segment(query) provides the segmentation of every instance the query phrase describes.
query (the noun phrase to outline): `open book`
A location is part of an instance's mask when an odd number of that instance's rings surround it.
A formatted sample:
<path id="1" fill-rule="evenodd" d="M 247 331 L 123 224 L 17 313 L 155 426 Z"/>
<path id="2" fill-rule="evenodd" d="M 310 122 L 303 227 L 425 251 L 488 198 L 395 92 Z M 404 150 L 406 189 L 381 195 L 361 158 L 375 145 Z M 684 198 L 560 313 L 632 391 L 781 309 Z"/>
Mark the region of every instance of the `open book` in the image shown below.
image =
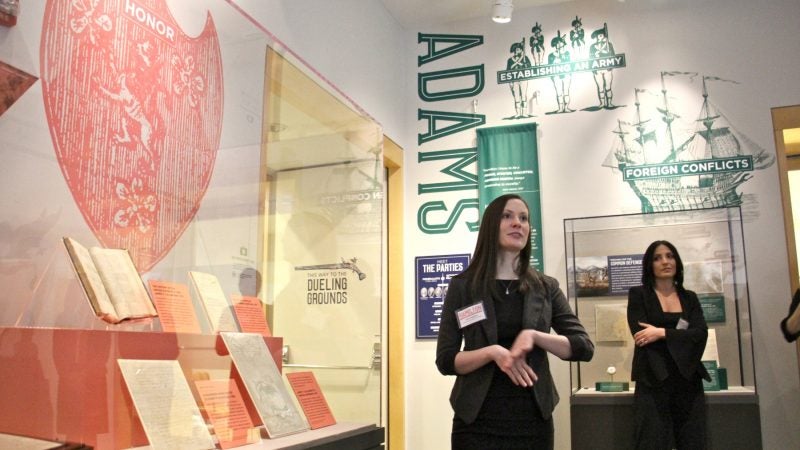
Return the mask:
<path id="1" fill-rule="evenodd" d="M 157 316 L 157 312 L 131 257 L 127 250 L 96 247 L 88 249 L 72 238 L 64 237 L 64 242 L 84 290 L 96 315 L 106 322 L 114 324 L 126 319 L 153 317 Z"/>

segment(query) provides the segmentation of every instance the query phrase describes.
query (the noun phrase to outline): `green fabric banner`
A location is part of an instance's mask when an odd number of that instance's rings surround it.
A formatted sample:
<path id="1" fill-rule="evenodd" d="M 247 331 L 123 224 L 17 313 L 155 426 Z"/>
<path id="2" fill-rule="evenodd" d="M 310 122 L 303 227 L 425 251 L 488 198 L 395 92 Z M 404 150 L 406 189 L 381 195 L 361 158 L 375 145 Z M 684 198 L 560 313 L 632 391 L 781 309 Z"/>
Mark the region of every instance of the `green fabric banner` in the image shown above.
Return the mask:
<path id="1" fill-rule="evenodd" d="M 531 266 L 543 272 L 541 209 L 537 144 L 535 122 L 525 124 L 477 129 L 478 143 L 478 184 L 480 209 L 481 214 L 492 200 L 504 194 L 513 193 L 520 195 L 528 204 L 530 211 Z"/>

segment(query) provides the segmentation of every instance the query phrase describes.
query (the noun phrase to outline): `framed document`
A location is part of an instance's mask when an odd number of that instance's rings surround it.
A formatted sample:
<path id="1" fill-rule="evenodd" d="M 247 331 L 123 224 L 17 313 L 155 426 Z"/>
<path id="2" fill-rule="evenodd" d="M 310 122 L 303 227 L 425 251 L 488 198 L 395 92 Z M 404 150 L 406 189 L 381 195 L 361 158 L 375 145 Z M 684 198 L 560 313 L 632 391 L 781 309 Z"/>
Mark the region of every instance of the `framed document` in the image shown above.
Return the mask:
<path id="1" fill-rule="evenodd" d="M 234 317 L 231 304 L 229 303 L 219 282 L 215 275 L 202 272 L 190 271 L 190 277 L 207 315 L 214 333 L 225 331 L 239 331 L 239 328 Z"/>
<path id="2" fill-rule="evenodd" d="M 118 359 L 117 361 L 151 447 L 157 449 L 196 448 L 215 448 L 215 445 L 178 362 L 173 360 L 134 360 Z"/>
<path id="3" fill-rule="evenodd" d="M 259 334 L 245 333 L 222 332 L 220 334 L 228 350 L 238 372 L 270 438 L 306 431 L 310 428 L 308 423 L 296 406 L 271 355 L 268 350 L 263 336 Z"/>

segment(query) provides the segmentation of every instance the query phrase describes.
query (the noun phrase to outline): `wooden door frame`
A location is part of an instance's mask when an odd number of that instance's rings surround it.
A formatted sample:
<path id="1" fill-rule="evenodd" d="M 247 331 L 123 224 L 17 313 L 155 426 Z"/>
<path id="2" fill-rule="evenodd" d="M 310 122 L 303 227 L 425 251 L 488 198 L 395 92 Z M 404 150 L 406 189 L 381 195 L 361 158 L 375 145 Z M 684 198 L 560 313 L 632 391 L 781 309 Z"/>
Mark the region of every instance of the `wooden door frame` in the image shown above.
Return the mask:
<path id="1" fill-rule="evenodd" d="M 791 205 L 791 195 L 788 177 L 789 170 L 797 170 L 800 166 L 800 144 L 790 143 L 785 142 L 784 135 L 784 129 L 800 128 L 800 106 L 775 107 L 771 110 L 780 188 L 787 250 L 788 266 L 791 290 L 793 294 L 800 286 L 800 278 L 798 270 L 797 250 L 795 236 L 795 225 L 793 221 L 793 213 Z M 796 343 L 796 349 L 798 360 L 798 376 L 800 376 L 800 339 Z"/>
<path id="2" fill-rule="evenodd" d="M 401 147 L 388 137 L 384 136 L 383 144 L 384 166 L 387 172 L 387 246 L 388 287 L 387 336 L 388 362 L 387 369 L 388 374 L 387 403 L 388 414 L 387 435 L 387 449 L 405 449 L 405 438 L 404 347 L 404 313 L 403 294 L 404 290 L 403 255 L 404 242 L 403 237 L 403 205 L 404 193 L 403 152 Z"/>

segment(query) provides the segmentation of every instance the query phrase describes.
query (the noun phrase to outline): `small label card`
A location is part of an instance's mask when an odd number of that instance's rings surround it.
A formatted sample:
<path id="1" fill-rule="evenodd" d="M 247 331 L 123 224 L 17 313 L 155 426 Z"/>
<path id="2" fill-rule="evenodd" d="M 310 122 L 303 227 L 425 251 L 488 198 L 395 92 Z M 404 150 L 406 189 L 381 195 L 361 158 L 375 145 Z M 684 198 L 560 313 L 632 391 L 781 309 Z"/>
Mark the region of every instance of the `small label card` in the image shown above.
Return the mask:
<path id="1" fill-rule="evenodd" d="M 459 328 L 463 328 L 487 318 L 484 308 L 483 301 L 468 306 L 456 311 L 457 319 L 459 324 Z"/>
<path id="2" fill-rule="evenodd" d="M 206 412 L 214 428 L 214 434 L 218 437 L 220 445 L 223 449 L 231 448 L 253 443 L 260 442 L 260 433 L 259 428 L 255 427 L 247 411 L 240 392 L 234 380 L 228 379 L 219 379 L 215 380 L 198 380 L 194 382 Z"/>
<path id="3" fill-rule="evenodd" d="M 293 391 L 310 425 L 311 430 L 336 424 L 328 404 L 315 378 L 313 372 L 301 372 L 287 373 L 286 376 Z"/>
<path id="4" fill-rule="evenodd" d="M 258 333 L 271 338 L 271 332 L 267 323 L 265 313 L 262 307 L 261 301 L 257 297 L 236 295 L 234 294 L 232 297 L 235 313 L 241 328 L 241 332 L 252 333 Z"/>
<path id="5" fill-rule="evenodd" d="M 158 312 L 163 332 L 169 332 L 192 333 L 201 334 L 201 329 L 190 296 L 188 286 L 184 284 L 157 280 L 149 280 L 148 283 L 152 292 L 155 305 Z"/>
<path id="6" fill-rule="evenodd" d="M 118 359 L 117 361 L 150 445 L 153 450 L 168 449 L 214 449 L 215 445 L 178 362 L 174 360 L 134 360 Z"/>

